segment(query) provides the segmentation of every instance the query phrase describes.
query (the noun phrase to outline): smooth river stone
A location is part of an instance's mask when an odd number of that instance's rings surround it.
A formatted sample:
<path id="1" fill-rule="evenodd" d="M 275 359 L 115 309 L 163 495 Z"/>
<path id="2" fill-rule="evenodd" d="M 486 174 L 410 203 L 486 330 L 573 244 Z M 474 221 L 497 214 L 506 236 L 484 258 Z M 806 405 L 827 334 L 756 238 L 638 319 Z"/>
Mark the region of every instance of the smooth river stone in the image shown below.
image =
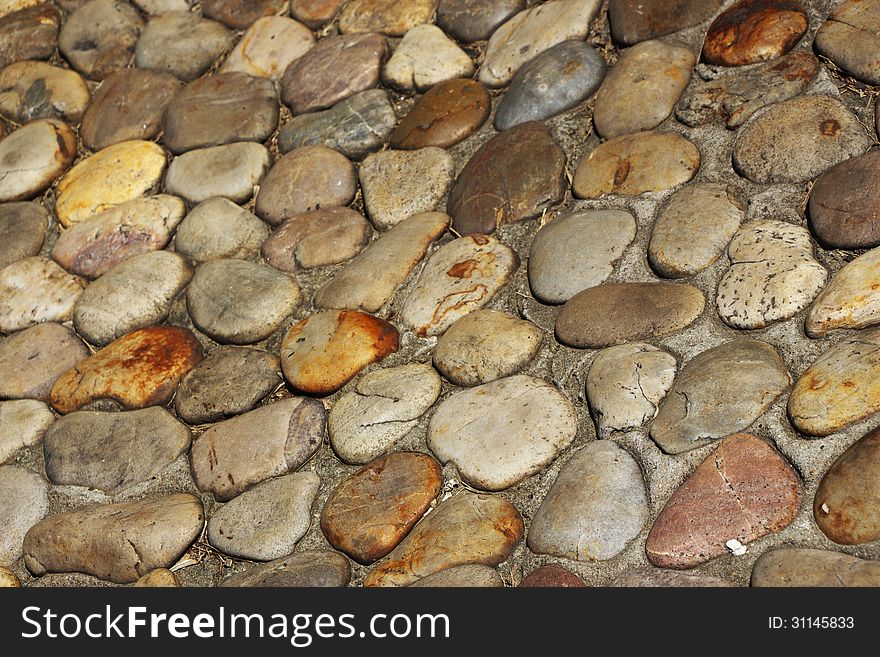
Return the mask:
<path id="1" fill-rule="evenodd" d="M 0 271 L 0 332 L 11 333 L 44 322 L 65 322 L 72 319 L 75 305 L 86 285 L 85 280 L 67 273 L 53 261 L 38 255 L 18 260 Z"/>
<path id="2" fill-rule="evenodd" d="M 743 128 L 738 134 L 733 153 L 733 162 L 736 170 L 754 183 L 804 182 L 814 179 L 830 167 L 852 157 L 863 154 L 873 143 L 858 119 L 838 99 L 821 95 L 808 95 L 777 103 Z"/>
<path id="3" fill-rule="evenodd" d="M 60 52 L 74 68 L 93 80 L 102 80 L 128 65 L 134 53 L 136 44 L 144 23 L 137 10 L 128 3 L 111 0 L 90 0 L 67 16 L 59 35 L 58 46 Z"/>
<path id="4" fill-rule="evenodd" d="M 317 29 L 332 21 L 337 15 L 343 4 L 345 4 L 346 0 L 290 0 L 290 10 L 293 17 L 307 26 L 312 29 Z"/>
<path id="5" fill-rule="evenodd" d="M 38 576 L 51 572 L 80 572 L 118 583 L 133 583 L 153 569 L 172 566 L 198 538 L 204 526 L 204 512 L 202 504 L 195 495 L 180 493 L 159 498 L 105 505 L 99 505 L 53 515 L 34 526 L 24 538 L 25 563 L 30 571 Z"/>
<path id="6" fill-rule="evenodd" d="M 308 461 L 321 445 L 324 438 L 327 414 L 321 401 L 303 397 L 283 399 L 214 425 L 194 440 L 191 452 L 194 481 L 201 490 L 213 494 L 220 502 L 232 499 L 261 481 L 294 471 Z"/>
<path id="7" fill-rule="evenodd" d="M 867 560 L 837 552 L 815 549 L 783 548 L 766 552 L 754 564 L 751 579 L 751 586 L 756 587 L 880 587 L 880 562 Z"/>
<path id="8" fill-rule="evenodd" d="M 577 348 L 601 348 L 645 338 L 657 339 L 678 332 L 693 323 L 701 314 L 705 305 L 705 298 L 700 290 L 690 285 L 659 282 L 655 283 L 609 283 L 586 289 L 573 297 L 563 306 L 556 319 L 556 336 L 563 344 Z"/>
<path id="9" fill-rule="evenodd" d="M 564 303 L 580 291 L 603 283 L 614 272 L 614 266 L 635 238 L 637 229 L 636 219 L 628 212 L 620 210 L 588 210 L 558 216 L 540 229 L 532 242 L 528 260 L 528 272 L 530 288 L 534 296 L 543 303 L 554 304 Z"/>
<path id="10" fill-rule="evenodd" d="M 807 228 L 780 221 L 753 221 L 739 230 L 731 242 L 728 250 L 731 266 L 719 283 L 716 299 L 719 317 L 732 328 L 749 329 L 765 328 L 769 324 L 791 318 L 809 305 L 824 286 L 828 274 L 827 270 L 815 260 L 813 243 Z"/>
<path id="11" fill-rule="evenodd" d="M 493 233 L 502 223 L 512 223 L 536 217 L 561 201 L 565 191 L 565 155 L 544 124 L 537 122 L 527 122 L 500 133 L 486 142 L 475 152 L 459 175 L 449 195 L 446 211 L 453 217 L 453 228 L 461 235 L 476 233 Z"/>
<path id="12" fill-rule="evenodd" d="M 391 36 L 401 36 L 418 25 L 432 22 L 439 0 L 351 0 L 342 9 L 339 15 L 339 30 L 343 33 L 379 32 Z"/>
<path id="13" fill-rule="evenodd" d="M 395 111 L 385 90 L 373 89 L 355 94 L 324 111 L 295 116 L 279 131 L 278 145 L 283 154 L 301 147 L 322 145 L 337 151 L 349 158 L 358 159 L 382 147 L 394 128 L 396 121 Z"/>
<path id="14" fill-rule="evenodd" d="M 49 222 L 49 213 L 37 202 L 20 202 L 14 203 L 0 204 L 0 270 L 21 259 L 38 254 L 43 246 Z"/>
<path id="15" fill-rule="evenodd" d="M 788 405 L 788 415 L 797 430 L 810 436 L 826 436 L 880 411 L 880 329 L 862 330 L 856 335 L 833 346 L 815 361 L 798 379 L 790 395 Z"/>
<path id="16" fill-rule="evenodd" d="M 644 0 L 609 0 L 609 21 L 614 41 L 622 45 L 631 45 L 678 31 L 701 23 L 712 17 L 723 4 L 723 0 L 667 0 L 663 2 L 644 2 Z"/>
<path id="17" fill-rule="evenodd" d="M 618 576 L 609 583 L 608 587 L 651 588 L 690 588 L 713 587 L 732 587 L 736 585 L 722 579 L 700 573 L 675 571 L 651 567 L 646 567 L 627 571 Z"/>
<path id="18" fill-rule="evenodd" d="M 703 47 L 703 58 L 707 63 L 728 66 L 739 66 L 779 58 L 793 48 L 804 34 L 808 26 L 808 18 L 801 3 L 796 0 L 739 0 L 716 18 L 710 26 Z"/>
<path id="19" fill-rule="evenodd" d="M 191 437 L 189 428 L 164 409 L 155 407 L 131 412 L 109 412 L 83 411 L 72 413 L 59 419 L 46 433 L 43 443 L 48 478 L 53 484 L 84 486 L 115 494 L 134 485 L 156 478 L 164 468 L 189 449 Z"/>
<path id="20" fill-rule="evenodd" d="M 197 269 L 187 289 L 186 296 L 187 309 L 194 325 L 201 331 L 219 343 L 246 344 L 255 343 L 270 337 L 297 308 L 302 300 L 300 289 L 295 279 L 264 265 L 236 259 L 216 259 L 201 264 Z"/>
<path id="21" fill-rule="evenodd" d="M 880 0 L 848 0 L 834 6 L 827 20 L 820 28 L 815 37 L 814 46 L 816 50 L 846 72 L 864 83 L 871 85 L 880 85 L 880 59 L 876 56 L 880 48 Z"/>
<path id="22" fill-rule="evenodd" d="M 735 434 L 724 439 L 671 496 L 656 519 L 647 537 L 646 550 L 648 559 L 653 565 L 664 568 L 688 569 L 729 553 L 727 543 L 734 540 L 745 546 L 767 535 L 781 531 L 795 519 L 802 498 L 801 483 L 794 469 L 771 445 L 760 438 L 747 434 Z"/>
<path id="23" fill-rule="evenodd" d="M 276 355 L 256 349 L 228 347 L 215 351 L 185 376 L 180 383 L 175 398 L 175 410 L 180 418 L 192 425 L 214 422 L 249 411 L 281 385 L 280 362 Z"/>
<path id="24" fill-rule="evenodd" d="M 450 220 L 447 215 L 440 213 L 426 213 L 413 216 L 393 228 L 368 245 L 364 251 L 339 270 L 331 280 L 315 294 L 314 305 L 319 308 L 349 308 L 374 313 L 379 311 L 390 299 L 425 255 L 431 244 L 446 231 Z"/>
<path id="25" fill-rule="evenodd" d="M 267 148 L 261 144 L 250 142 L 241 142 L 190 151 L 175 158 L 169 166 L 165 180 L 165 191 L 183 198 L 191 204 L 196 204 L 211 198 L 221 196 L 238 203 L 244 203 L 248 201 L 270 168 L 272 157 Z"/>
<path id="26" fill-rule="evenodd" d="M 675 380 L 670 391 L 660 404 L 658 413 L 651 427 L 651 436 L 666 453 L 676 454 L 700 447 L 720 438 L 747 428 L 769 409 L 791 384 L 791 378 L 781 357 L 774 347 L 762 341 L 747 339 L 737 339 L 704 351 L 686 363 Z"/>
<path id="27" fill-rule="evenodd" d="M 824 534 L 836 543 L 847 545 L 858 545 L 871 542 L 880 537 L 880 475 L 880 429 L 875 429 L 848 448 L 834 463 L 821 480 L 813 505 L 813 512 L 817 524 Z"/>
<path id="28" fill-rule="evenodd" d="M 544 334 L 540 328 L 530 322 L 499 311 L 486 309 L 476 311 L 455 322 L 439 339 L 434 351 L 434 364 L 447 380 L 459 386 L 474 386 L 484 384 L 519 372 L 536 356 L 543 340 Z"/>
<path id="29" fill-rule="evenodd" d="M 4 503 L 0 508 L 0 526 L 4 527 L 0 539 L 0 566 L 12 566 L 22 555 L 22 542 L 28 531 L 45 517 L 49 510 L 48 486 L 41 476 L 19 466 L 0 466 L 0 490 L 2 490 Z"/>
<path id="30" fill-rule="evenodd" d="M 159 135 L 166 107 L 184 85 L 171 74 L 135 68 L 118 71 L 107 78 L 98 89 L 83 117 L 80 133 L 84 145 L 92 151 L 97 151 L 120 142 L 139 139 L 150 140 Z"/>
<path id="31" fill-rule="evenodd" d="M 569 110 L 588 98 L 598 89 L 605 75 L 607 67 L 605 61 L 599 53 L 583 41 L 564 41 L 545 51 L 523 66 L 514 77 L 509 88 L 500 101 L 494 119 L 496 129 L 503 130 L 528 121 L 546 119 Z"/>
<path id="32" fill-rule="evenodd" d="M 469 55 L 462 50 L 437 27 L 433 25 L 419 25 L 408 31 L 393 54 L 383 68 L 382 77 L 385 83 L 402 91 L 424 91 L 441 82 L 456 78 L 470 78 L 474 72 L 474 65 Z"/>
<path id="33" fill-rule="evenodd" d="M 357 211 L 346 207 L 333 207 L 294 215 L 288 219 L 263 243 L 261 251 L 266 262 L 272 266 L 283 271 L 293 273 L 301 269 L 311 269 L 345 262 L 360 253 L 367 244 L 372 233 L 372 229 L 368 221 Z"/>
<path id="34" fill-rule="evenodd" d="M 677 371 L 677 365 L 675 357 L 651 345 L 635 343 L 610 347 L 599 352 L 591 363 L 587 377 L 586 389 L 590 406 L 595 414 L 599 438 L 605 438 L 617 431 L 623 432 L 637 429 L 656 416 L 660 402 L 670 390 Z"/>
<path id="35" fill-rule="evenodd" d="M 722 254 L 745 218 L 745 204 L 730 187 L 718 183 L 699 183 L 685 187 L 672 195 L 662 208 L 653 227 L 648 248 L 648 256 L 652 269 L 664 278 L 682 278 L 698 274 L 712 265 Z"/>
<path id="36" fill-rule="evenodd" d="M 208 17 L 219 21 L 236 30 L 242 30 L 248 27 L 261 17 L 278 14 L 287 9 L 288 0 L 202 0 L 202 11 Z"/>
<path id="37" fill-rule="evenodd" d="M 74 310 L 73 319 L 77 332 L 93 345 L 102 346 L 133 330 L 161 323 L 167 318 L 173 301 L 189 282 L 193 273 L 192 267 L 184 257 L 170 251 L 157 251 L 136 256 L 120 264 L 86 288 L 80 297 Z"/>
<path id="38" fill-rule="evenodd" d="M 414 587 L 447 588 L 504 588 L 504 581 L 496 569 L 478 564 L 466 564 L 445 569 L 421 579 L 408 586 Z"/>
<path id="39" fill-rule="evenodd" d="M 746 69 L 736 69 L 731 72 L 697 84 L 680 99 L 675 111 L 675 118 L 689 126 L 696 127 L 716 122 L 723 122 L 728 129 L 736 129 L 747 121 L 759 110 L 769 105 L 799 96 L 812 84 L 819 70 L 819 62 L 812 54 L 800 52 L 787 55 L 779 60 Z"/>
<path id="40" fill-rule="evenodd" d="M 378 86 L 381 64 L 386 57 L 388 48 L 386 39 L 379 34 L 350 34 L 330 37 L 322 40 L 302 57 L 292 63 L 285 72 L 281 84 L 283 102 L 297 115 L 329 107 L 357 93 Z M 345 75 L 339 75 L 339 71 L 345 71 Z"/>
<path id="41" fill-rule="evenodd" d="M 116 340 L 79 363 L 58 378 L 51 390 L 50 402 L 58 413 L 69 413 L 91 402 L 107 399 L 112 400 L 126 410 L 130 410 L 165 404 L 173 397 L 180 379 L 203 359 L 202 348 L 193 334 L 186 329 L 172 326 L 156 326 L 134 331 Z"/>
<path id="42" fill-rule="evenodd" d="M 390 144 L 394 149 L 413 150 L 431 146 L 447 148 L 461 142 L 481 127 L 489 115 L 491 107 L 491 99 L 485 87 L 475 80 L 463 79 L 455 79 L 439 83 L 418 99 L 410 110 L 401 120 L 390 137 Z"/>
<path id="43" fill-rule="evenodd" d="M 283 16 L 267 16 L 259 19 L 250 26 L 227 57 L 220 71 L 240 71 L 253 76 L 267 78 L 275 80 L 280 79 L 289 65 L 313 47 L 316 42 L 315 36 L 307 27 L 296 21 Z"/>
<path id="44" fill-rule="evenodd" d="M 138 255 L 162 249 L 168 244 L 175 229 L 181 221 L 185 212 L 185 205 L 180 199 L 165 194 L 131 200 L 109 208 L 77 223 L 62 232 L 52 249 L 52 257 L 68 271 L 89 279 L 97 278 L 125 260 Z"/>
<path id="45" fill-rule="evenodd" d="M 519 586 L 523 588 L 581 588 L 587 586 L 582 579 L 568 569 L 555 564 L 551 564 L 537 568 L 524 577 Z"/>
<path id="46" fill-rule="evenodd" d="M 293 325 L 282 340 L 280 353 L 282 369 L 286 380 L 296 389 L 312 395 L 327 395 L 337 391 L 366 367 L 397 351 L 399 346 L 399 335 L 397 329 L 390 323 L 362 312 L 343 310 L 334 311 L 329 310 L 317 313 Z"/>
<path id="47" fill-rule="evenodd" d="M 242 208 L 226 198 L 216 197 L 205 201 L 194 207 L 178 227 L 174 239 L 174 247 L 176 251 L 198 262 L 219 258 L 245 258 L 259 252 L 262 244 L 270 234 L 270 228 L 257 217 L 246 209 Z"/>
<path id="48" fill-rule="evenodd" d="M 19 450 L 39 444 L 46 431 L 55 421 L 55 416 L 46 404 L 39 400 L 24 400 L 0 401 L 0 465 L 10 462 Z"/>
<path id="49" fill-rule="evenodd" d="M 232 576 L 221 583 L 221 587 L 335 587 L 347 587 L 351 578 L 351 567 L 349 561 L 341 554 L 330 551 L 307 551 L 293 554 L 265 564 L 258 564 L 241 573 Z"/>
<path id="50" fill-rule="evenodd" d="M 117 143 L 77 163 L 61 180 L 56 188 L 55 207 L 57 216 L 62 226 L 69 227 L 113 206 L 141 197 L 158 184 L 165 170 L 166 158 L 164 150 L 153 142 L 138 140 Z"/>
<path id="51" fill-rule="evenodd" d="M 606 194 L 636 196 L 649 192 L 661 192 L 691 181 L 701 164 L 701 153 L 695 145 L 677 133 L 671 132 L 647 132 L 617 137 L 599 145 L 578 165 L 573 178 L 573 193 L 576 198 L 597 199 Z"/>
<path id="52" fill-rule="evenodd" d="M 566 462 L 534 516 L 528 532 L 528 547 L 532 552 L 582 561 L 598 561 L 610 559 L 623 551 L 628 544 L 640 534 L 649 516 L 648 496 L 642 472 L 636 460 L 627 452 L 611 441 L 595 441 L 580 449 Z"/>
<path id="53" fill-rule="evenodd" d="M 514 15 L 526 7 L 526 0 L 440 0 L 436 18 L 437 24 L 448 34 L 460 42 L 471 43 L 488 39 L 497 28 Z"/>
<path id="54" fill-rule="evenodd" d="M 591 20 L 595 17 L 601 6 L 601 0 L 553 0 L 518 13 L 508 20 L 493 33 L 487 44 L 483 63 L 478 74 L 479 81 L 490 87 L 500 87 L 506 85 L 526 62 L 558 43 L 572 39 L 584 39 L 588 34 Z"/>
<path id="55" fill-rule="evenodd" d="M 175 573 L 166 568 L 158 568 L 148 573 L 137 580 L 131 587 L 144 588 L 176 588 L 181 586 L 180 582 Z"/>
<path id="56" fill-rule="evenodd" d="M 432 255 L 424 266 L 417 282 L 407 298 L 400 313 L 400 321 L 420 336 L 440 336 L 458 319 L 485 306 L 509 280 L 519 265 L 519 258 L 515 251 L 491 236 L 475 234 L 459 238 L 445 244 Z"/>
<path id="57" fill-rule="evenodd" d="M 196 79 L 208 70 L 219 56 L 231 48 L 235 40 L 235 34 L 218 22 L 203 18 L 195 13 L 178 11 L 152 17 L 144 30 L 138 42 L 135 53 L 135 64 L 140 68 L 161 71 L 187 82 Z"/>
<path id="58" fill-rule="evenodd" d="M 296 545 L 309 529 L 311 517 L 311 509 L 320 486 L 320 478 L 313 472 L 298 472 L 269 480 L 255 486 L 232 500 L 213 513 L 207 525 L 207 536 L 209 543 L 220 551 L 240 559 L 260 561 L 271 561 L 292 553 Z"/>
<path id="59" fill-rule="evenodd" d="M 455 394 L 441 402 L 430 421 L 427 439 L 428 446 L 441 462 L 455 464 L 463 481 L 477 489 L 492 491 L 503 490 L 542 470 L 570 445 L 577 432 L 577 417 L 571 402 L 553 386 L 545 381 L 527 375 L 515 375 Z"/>
<path id="60" fill-rule="evenodd" d="M 60 11 L 49 3 L 44 3 L 5 15 L 0 21 L 0 69 L 10 64 L 25 60 L 44 60 L 50 58 L 55 50 L 61 19 Z"/>
<path id="61" fill-rule="evenodd" d="M 369 564 L 385 556 L 395 548 L 424 514 L 440 492 L 442 481 L 442 468 L 433 458 L 425 454 L 410 452 L 394 452 L 372 462 L 346 478 L 331 492 L 321 514 L 321 529 L 331 545 L 362 564 Z"/>
<path id="62" fill-rule="evenodd" d="M 386 150 L 366 157 L 359 169 L 359 178 L 367 214 L 375 226 L 381 230 L 386 230 L 414 215 L 433 211 L 439 206 L 451 187 L 455 176 L 455 161 L 451 154 L 440 148 L 430 147 L 413 151 Z"/>
<path id="63" fill-rule="evenodd" d="M 74 71 L 58 67 L 39 61 L 23 61 L 8 66 L 0 71 L 0 115 L 17 123 L 23 124 L 35 119 L 53 118 L 72 123 L 78 123 L 90 102 L 91 97 L 89 89 L 82 77 Z"/>
<path id="64" fill-rule="evenodd" d="M 191 82 L 174 98 L 167 108 L 164 123 L 164 143 L 171 152 L 179 154 L 190 150 L 242 141 L 265 142 L 277 127 L 279 119 L 279 110 L 275 89 L 272 81 L 237 72 L 213 74 Z"/>
<path id="65" fill-rule="evenodd" d="M 503 497 L 462 492 L 439 505 L 413 529 L 410 533 L 365 579 L 364 586 L 405 586 L 439 571 L 455 566 L 468 564 L 497 565 L 509 557 L 524 535 L 524 524 L 519 511 Z"/>
<path id="66" fill-rule="evenodd" d="M 880 323 L 880 248 L 876 248 L 852 260 L 836 273 L 830 282 L 815 300 L 808 313 L 805 323 L 805 329 L 808 336 L 815 338 L 824 337 L 829 330 L 844 329 L 860 329 Z"/>
<path id="67" fill-rule="evenodd" d="M 305 146 L 290 152 L 277 161 L 263 181 L 256 200 L 255 213 L 270 224 L 277 225 L 297 214 L 324 208 L 348 205 L 356 197 L 357 183 L 354 165 L 343 155 L 325 146 Z"/>
<path id="68" fill-rule="evenodd" d="M 50 119 L 31 122 L 8 135 L 0 141 L 0 203 L 32 199 L 44 191 L 69 168 L 76 154 L 76 136 L 73 130 L 61 121 Z"/>
<path id="69" fill-rule="evenodd" d="M 869 248 L 880 244 L 880 188 L 875 184 L 880 174 L 880 149 L 843 161 L 825 171 L 816 181 L 811 190 L 808 207 L 810 223 L 813 232 L 825 246 L 833 248 L 852 249 Z"/>
<path id="70" fill-rule="evenodd" d="M 658 126 L 670 115 L 689 81 L 696 59 L 693 53 L 682 43 L 652 40 L 640 43 L 624 51 L 610 71 L 596 94 L 593 121 L 597 132 L 606 139 L 626 134 L 649 130 Z"/>
<path id="71" fill-rule="evenodd" d="M 72 330 L 60 324 L 42 323 L 9 336 L 0 341 L 0 398 L 23 399 L 28 398 L 48 401 L 51 388 L 59 377 L 90 354 L 89 349 Z"/>
<path id="72" fill-rule="evenodd" d="M 359 380 L 353 392 L 347 393 L 337 400 L 329 414 L 328 426 L 331 444 L 338 457 L 347 463 L 364 464 L 388 451 L 418 424 L 419 419 L 429 410 L 439 397 L 441 389 L 441 378 L 430 364 L 411 363 L 404 365 L 370 372 Z"/>

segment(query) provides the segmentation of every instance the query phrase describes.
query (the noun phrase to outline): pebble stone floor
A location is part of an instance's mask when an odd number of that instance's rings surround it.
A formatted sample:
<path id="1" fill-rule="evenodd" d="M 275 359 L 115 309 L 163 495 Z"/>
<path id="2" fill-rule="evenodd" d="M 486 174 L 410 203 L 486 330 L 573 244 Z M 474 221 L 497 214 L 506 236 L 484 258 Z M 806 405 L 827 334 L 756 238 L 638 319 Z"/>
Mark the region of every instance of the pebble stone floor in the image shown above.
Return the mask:
<path id="1" fill-rule="evenodd" d="M 0 0 L 0 582 L 26 586 L 406 586 L 880 586 L 880 118 L 880 0 L 202 0 Z"/>

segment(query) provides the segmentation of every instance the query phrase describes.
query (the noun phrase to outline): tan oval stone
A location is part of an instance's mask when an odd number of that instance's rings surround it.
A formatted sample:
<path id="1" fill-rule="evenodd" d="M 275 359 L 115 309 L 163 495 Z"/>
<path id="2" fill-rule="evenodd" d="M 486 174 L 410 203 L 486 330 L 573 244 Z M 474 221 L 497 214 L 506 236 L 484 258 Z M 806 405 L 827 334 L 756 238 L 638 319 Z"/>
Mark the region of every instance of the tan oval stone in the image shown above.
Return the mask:
<path id="1" fill-rule="evenodd" d="M 43 192 L 61 175 L 66 171 L 72 162 L 76 153 L 76 135 L 66 124 L 56 120 L 39 120 L 27 124 L 0 141 L 0 202 L 28 200 Z"/>
<path id="2" fill-rule="evenodd" d="M 649 561 L 656 566 L 665 568 L 688 569 L 728 553 L 727 542 L 735 539 L 745 546 L 771 533 L 779 532 L 793 521 L 798 511 L 801 499 L 801 483 L 795 471 L 772 446 L 760 438 L 747 434 L 737 434 L 723 439 L 713 454 L 709 455 L 672 495 L 655 521 L 647 537 L 646 550 Z"/>
<path id="3" fill-rule="evenodd" d="M 880 429 L 876 429 L 863 437 L 847 449 L 834 463 L 820 482 L 813 505 L 814 519 L 823 533 L 836 543 L 847 545 L 857 545 L 871 542 L 880 537 L 880 452 Z"/>
<path id="4" fill-rule="evenodd" d="M 852 260 L 836 273 L 830 282 L 814 301 L 807 315 L 805 329 L 809 336 L 815 338 L 824 337 L 829 330 L 844 329 L 860 329 L 880 323 L 880 248 L 876 248 Z"/>
<path id="5" fill-rule="evenodd" d="M 750 583 L 754 587 L 880 587 L 880 562 L 863 559 L 843 553 L 814 549 L 783 548 L 766 552 L 755 562 Z"/>
<path id="6" fill-rule="evenodd" d="M 306 27 L 294 20 L 281 16 L 265 16 L 257 20 L 249 27 L 228 56 L 220 70 L 224 72 L 231 71 L 240 71 L 253 76 L 274 79 L 280 79 L 288 65 L 300 57 L 313 47 L 316 41 L 314 34 Z"/>
<path id="7" fill-rule="evenodd" d="M 33 119 L 48 118 L 56 118 L 72 123 L 78 123 L 89 104 L 91 96 L 89 89 L 82 77 L 74 71 L 58 67 L 39 61 L 21 61 L 0 70 L 0 115 L 19 123 L 25 123 Z"/>
<path id="8" fill-rule="evenodd" d="M 166 568 L 159 568 L 149 572 L 138 579 L 133 585 L 135 587 L 158 588 L 163 588 L 180 587 L 181 585 L 176 575 L 170 570 Z"/>
<path id="9" fill-rule="evenodd" d="M 440 504 L 412 530 L 408 536 L 365 579 L 364 586 L 405 586 L 434 573 L 454 566 L 468 564 L 496 565 L 506 560 L 524 536 L 524 525 L 519 511 L 503 497 L 464 492 Z"/>
<path id="10" fill-rule="evenodd" d="M 395 548 L 427 510 L 440 491 L 442 480 L 441 466 L 429 455 L 411 452 L 395 452 L 370 463 L 345 479 L 330 494 L 321 515 L 321 528 L 331 545 L 347 554 L 360 563 L 369 564 L 383 557 Z"/>
<path id="11" fill-rule="evenodd" d="M 78 364 L 60 377 L 52 388 L 50 402 L 59 413 L 69 413 L 90 402 L 110 398 L 127 410 L 165 404 L 174 394 L 181 378 L 203 359 L 202 348 L 190 330 L 171 326 L 155 326 L 134 331 L 118 339 Z"/>
<path id="12" fill-rule="evenodd" d="M 165 153 L 161 147 L 152 142 L 135 140 L 116 144 L 100 151 L 77 164 L 61 180 L 56 190 L 56 213 L 62 225 L 68 227 L 112 206 L 140 197 L 159 183 L 166 166 Z"/>
<path id="13" fill-rule="evenodd" d="M 137 255 L 162 249 L 167 245 L 173 232 L 183 218 L 185 211 L 184 202 L 173 196 L 160 195 L 135 199 L 109 208 L 68 228 L 61 233 L 52 250 L 52 257 L 69 272 L 91 279 L 99 277 L 120 263 Z"/>
<path id="14" fill-rule="evenodd" d="M 652 40 L 643 42 L 623 51 L 617 62 L 605 78 L 595 97 L 593 120 L 598 133 L 606 138 L 652 129 L 658 126 L 670 115 L 689 81 L 696 59 L 695 55 L 682 43 Z"/>
<path id="15" fill-rule="evenodd" d="M 347 587 L 351 578 L 351 563 L 341 554 L 331 551 L 306 551 L 296 553 L 268 563 L 256 565 L 223 581 L 220 587 L 297 587 L 301 588 L 318 587 Z"/>
<path id="16" fill-rule="evenodd" d="M 796 430 L 811 436 L 826 436 L 880 411 L 880 329 L 869 329 L 849 340 L 845 340 L 832 347 L 814 362 L 797 380 L 789 398 L 788 414 Z"/>
<path id="17" fill-rule="evenodd" d="M 69 274 L 51 260 L 37 256 L 22 259 L 0 270 L 0 331 L 10 333 L 44 322 L 64 322 L 72 319 L 74 307 L 86 285 L 85 281 L 78 277 Z"/>
<path id="18" fill-rule="evenodd" d="M 648 132 L 616 137 L 596 147 L 578 166 L 573 179 L 573 192 L 576 197 L 592 199 L 608 194 L 633 196 L 670 189 L 691 180 L 700 166 L 701 156 L 697 146 L 678 134 L 670 132 Z"/>
<path id="19" fill-rule="evenodd" d="M 51 516 L 32 527 L 24 539 L 25 562 L 29 570 L 38 576 L 51 572 L 80 572 L 118 583 L 132 583 L 155 568 L 172 566 L 199 536 L 205 523 L 203 505 L 195 495 L 180 493 L 159 498 L 90 507 Z"/>
<path id="20" fill-rule="evenodd" d="M 17 399 L 38 399 L 48 401 L 51 388 L 58 378 L 90 354 L 89 349 L 72 330 L 60 324 L 46 322 L 13 334 L 0 341 L 0 398 Z"/>
<path id="21" fill-rule="evenodd" d="M 309 394 L 324 395 L 333 393 L 344 385 L 366 366 L 382 359 L 398 350 L 399 338 L 397 329 L 386 321 L 361 312 L 344 310 L 319 312 L 295 324 L 285 335 L 281 345 L 281 362 L 284 376 L 293 387 Z"/>
<path id="22" fill-rule="evenodd" d="M 459 238 L 446 244 L 433 254 L 424 267 L 416 285 L 404 303 L 400 316 L 402 323 L 421 336 L 435 336 L 443 334 L 456 320 L 486 305 L 508 281 L 520 263 L 514 251 L 491 236 L 477 234 Z"/>

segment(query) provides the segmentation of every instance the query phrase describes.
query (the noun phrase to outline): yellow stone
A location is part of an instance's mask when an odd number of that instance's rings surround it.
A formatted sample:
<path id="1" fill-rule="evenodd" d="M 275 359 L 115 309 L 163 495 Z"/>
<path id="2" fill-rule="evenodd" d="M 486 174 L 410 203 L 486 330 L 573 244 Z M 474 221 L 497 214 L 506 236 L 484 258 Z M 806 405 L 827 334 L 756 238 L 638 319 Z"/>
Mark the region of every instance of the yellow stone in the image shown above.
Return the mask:
<path id="1" fill-rule="evenodd" d="M 133 584 L 134 587 L 161 588 L 180 587 L 180 583 L 177 577 L 171 570 L 164 568 L 158 568 L 144 575 Z"/>
<path id="2" fill-rule="evenodd" d="M 116 144 L 102 150 L 74 166 L 59 183 L 56 192 L 56 214 L 62 225 L 68 227 L 113 206 L 141 197 L 159 182 L 166 167 L 166 157 L 162 148 L 155 143 L 139 140 Z"/>
<path id="3" fill-rule="evenodd" d="M 19 580 L 14 572 L 4 567 L 0 567 L 0 588 L 5 588 L 20 587 L 21 585 Z"/>

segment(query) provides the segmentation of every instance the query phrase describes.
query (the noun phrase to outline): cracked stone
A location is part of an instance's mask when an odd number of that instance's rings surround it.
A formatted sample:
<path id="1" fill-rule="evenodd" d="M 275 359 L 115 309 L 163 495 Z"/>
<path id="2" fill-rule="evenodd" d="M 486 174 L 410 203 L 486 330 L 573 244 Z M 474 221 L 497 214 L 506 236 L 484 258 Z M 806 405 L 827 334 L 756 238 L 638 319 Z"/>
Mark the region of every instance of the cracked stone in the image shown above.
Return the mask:
<path id="1" fill-rule="evenodd" d="M 628 544 L 640 534 L 648 518 L 648 497 L 641 469 L 636 461 L 629 453 L 610 441 L 596 441 L 579 450 L 566 462 L 534 516 L 528 534 L 528 547 L 532 552 L 581 561 L 600 561 L 610 559 L 623 551 Z"/>
<path id="2" fill-rule="evenodd" d="M 388 451 L 417 425 L 420 419 L 433 405 L 440 395 L 441 385 L 440 377 L 430 364 L 411 363 L 404 365 L 370 372 L 359 380 L 355 389 L 339 398 L 330 411 L 328 425 L 331 444 L 338 457 L 347 463 L 362 464 L 372 460 Z"/>
<path id="3" fill-rule="evenodd" d="M 737 434 L 725 438 L 672 495 L 656 519 L 648 535 L 646 549 L 648 559 L 653 565 L 664 568 L 687 569 L 728 554 L 727 542 L 733 538 L 747 545 L 765 536 L 781 531 L 793 521 L 801 501 L 801 482 L 792 467 L 771 445 L 762 439 L 748 434 Z"/>
<path id="4" fill-rule="evenodd" d="M 429 422 L 427 440 L 428 446 L 441 462 L 454 464 L 463 480 L 472 487 L 490 491 L 504 490 L 545 468 L 571 443 L 577 432 L 577 417 L 571 402 L 552 385 L 541 379 L 524 375 L 515 375 L 457 393 L 442 401 Z"/>
<path id="5" fill-rule="evenodd" d="M 748 428 L 782 395 L 791 383 L 791 378 L 779 353 L 769 343 L 748 339 L 737 339 L 703 351 L 685 364 L 659 408 L 651 427 L 651 437 L 667 453 L 676 454 L 700 447 L 720 438 Z"/>

